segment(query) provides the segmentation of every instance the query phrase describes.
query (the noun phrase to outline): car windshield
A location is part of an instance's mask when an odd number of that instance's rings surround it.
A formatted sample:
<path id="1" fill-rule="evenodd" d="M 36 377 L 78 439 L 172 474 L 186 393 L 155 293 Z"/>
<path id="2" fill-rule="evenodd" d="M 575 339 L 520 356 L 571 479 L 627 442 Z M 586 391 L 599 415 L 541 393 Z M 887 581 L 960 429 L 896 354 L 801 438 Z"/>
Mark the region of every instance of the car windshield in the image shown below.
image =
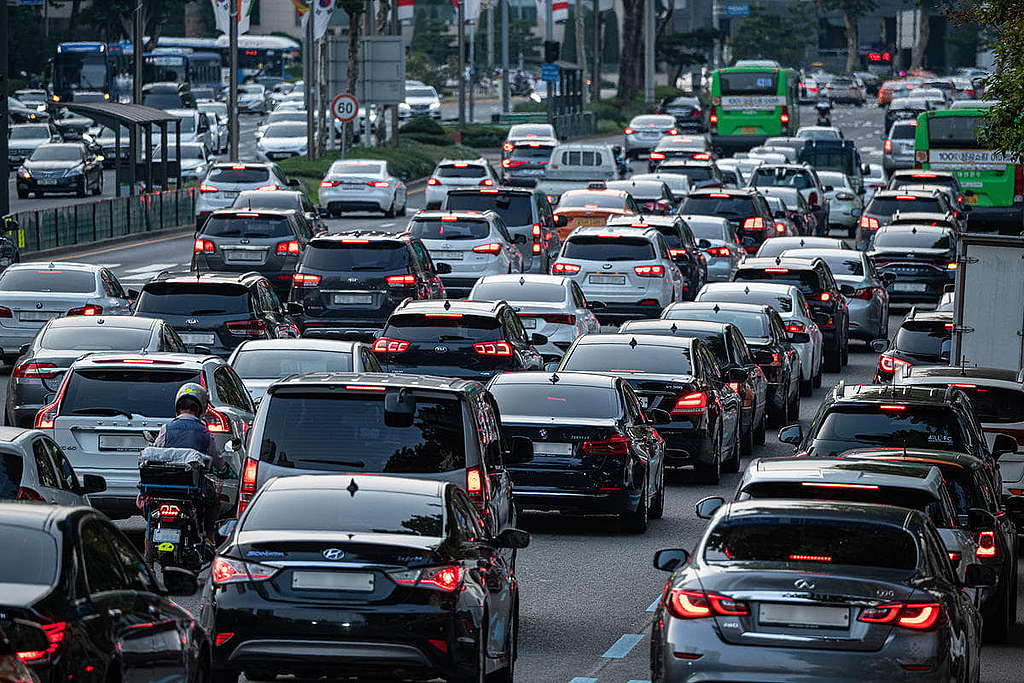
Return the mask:
<path id="1" fill-rule="evenodd" d="M 201 382 L 200 372 L 184 370 L 105 369 L 77 369 L 72 372 L 63 390 L 64 396 L 59 405 L 59 415 L 64 416 L 100 416 L 108 418 L 114 415 L 137 415 L 152 418 L 173 418 L 175 414 L 175 395 L 183 384 Z"/>
<path id="2" fill-rule="evenodd" d="M 183 103 L 181 98 L 178 94 L 150 93 L 143 96 L 143 105 L 148 107 L 167 110 L 181 108 Z"/>
<path id="3" fill-rule="evenodd" d="M 480 281 L 474 286 L 471 299 L 485 301 L 505 300 L 511 302 L 518 302 L 526 304 L 534 302 L 564 302 L 567 297 L 566 289 L 562 284 L 529 282 L 524 280 L 523 284 L 506 282 L 492 282 Z"/>
<path id="4" fill-rule="evenodd" d="M 920 357 L 925 357 L 938 361 L 944 353 L 948 355 L 950 351 L 952 330 L 953 324 L 949 322 L 935 321 L 905 321 L 897 332 L 894 346 L 896 350 Z"/>
<path id="5" fill-rule="evenodd" d="M 217 284 L 213 285 L 165 282 L 146 285 L 139 298 L 136 310 L 137 314 L 168 315 L 213 315 L 236 314 L 249 315 L 249 299 L 248 290 L 241 286 Z"/>
<path id="6" fill-rule="evenodd" d="M 941 215 L 945 213 L 944 209 L 940 204 L 937 197 L 920 197 L 913 195 L 899 195 L 890 197 L 874 197 L 864 212 L 870 216 L 887 217 L 892 217 L 896 211 L 921 213 L 936 213 Z"/>
<path id="7" fill-rule="evenodd" d="M 814 435 L 815 441 L 842 442 L 842 447 L 829 445 L 829 449 L 844 450 L 860 445 L 917 448 L 932 448 L 959 451 L 965 449 L 966 441 L 958 423 L 944 407 L 940 409 L 924 406 L 904 406 L 886 407 L 868 405 L 863 407 L 855 406 L 843 406 L 826 413 Z"/>
<path id="8" fill-rule="evenodd" d="M 949 231 L 917 230 L 913 228 L 895 230 L 890 228 L 878 231 L 872 241 L 873 248 L 880 249 L 919 248 L 953 250 L 951 233 Z"/>
<path id="9" fill-rule="evenodd" d="M 288 218 L 281 216 L 261 216 L 257 214 L 246 216 L 241 214 L 252 212 L 241 212 L 233 215 L 224 215 L 216 214 L 208 219 L 199 232 L 201 235 L 213 237 L 235 237 L 258 238 L 291 237 L 295 236 Z"/>
<path id="10" fill-rule="evenodd" d="M 352 372 L 352 353 L 333 351 L 321 351 L 309 349 L 253 349 L 240 351 L 231 366 L 242 379 L 268 379 L 279 378 L 294 374 L 321 372 Z"/>
<path id="11" fill-rule="evenodd" d="M 204 147 L 201 145 L 181 145 L 181 158 L 184 160 L 205 160 L 206 158 Z M 161 147 L 154 148 L 153 157 L 154 163 L 159 163 L 162 158 L 164 153 Z M 167 151 L 168 160 L 172 160 L 177 158 L 177 148 L 169 145 Z"/>
<path id="12" fill-rule="evenodd" d="M 90 271 L 70 270 L 61 270 L 57 268 L 20 268 L 6 270 L 0 277 L 0 291 L 17 292 L 46 292 L 91 293 L 97 290 L 96 274 Z"/>
<path id="13" fill-rule="evenodd" d="M 75 146 L 51 145 L 44 145 L 37 148 L 30 157 L 30 161 L 50 161 L 81 162 L 83 158 L 82 148 Z"/>
<path id="14" fill-rule="evenodd" d="M 928 120 L 928 142 L 930 148 L 978 149 L 980 146 L 977 139 L 978 130 L 982 127 L 984 116 L 957 115 L 955 116 L 937 116 Z"/>
<path id="15" fill-rule="evenodd" d="M 787 313 L 792 312 L 792 302 L 790 296 L 782 294 L 760 290 L 754 288 L 750 290 L 727 289 L 712 289 L 697 299 L 701 301 L 729 302 L 734 303 L 745 303 L 770 306 L 780 313 Z"/>
<path id="16" fill-rule="evenodd" d="M 674 118 L 662 116 L 640 116 L 635 118 L 629 123 L 630 127 L 641 128 L 664 128 L 668 129 L 672 128 L 675 124 Z"/>
<path id="17" fill-rule="evenodd" d="M 436 91 L 432 88 L 410 88 L 406 90 L 406 98 L 432 98 L 436 99 L 438 97 Z"/>
<path id="18" fill-rule="evenodd" d="M 7 560 L 0 560 L 0 582 L 16 591 L 19 584 L 51 586 L 57 578 L 57 570 L 60 565 L 60 554 L 56 541 L 50 534 L 23 526 L 9 525 L 0 525 L 0 543 L 5 550 L 2 556 Z"/>
<path id="19" fill-rule="evenodd" d="M 484 220 L 467 220 L 463 219 L 452 221 L 441 219 L 414 219 L 409 227 L 409 231 L 412 235 L 421 239 L 444 240 L 469 240 L 486 238 L 490 233 L 490 225 Z"/>
<path id="20" fill-rule="evenodd" d="M 759 167 L 753 171 L 751 186 L 773 186 L 794 187 L 798 189 L 807 189 L 813 187 L 813 182 L 809 173 L 801 169 L 777 168 L 763 168 Z"/>
<path id="21" fill-rule="evenodd" d="M 833 519 L 808 517 L 787 513 L 780 515 L 773 514 L 730 516 L 722 519 L 709 534 L 704 547 L 705 562 L 716 564 L 755 562 L 783 563 L 797 567 L 815 567 L 814 571 L 826 570 L 828 565 L 848 565 L 911 572 L 917 567 L 917 551 L 914 539 L 908 532 L 899 527 L 850 519 L 846 517 Z M 878 548 L 885 548 L 885 552 L 878 552 Z"/>
<path id="22" fill-rule="evenodd" d="M 269 180 L 270 174 L 268 168 L 258 167 L 249 167 L 215 166 L 210 172 L 207 181 L 211 183 L 219 182 L 223 183 L 240 184 L 249 184 L 264 183 Z"/>
<path id="23" fill-rule="evenodd" d="M 402 242 L 370 241 L 363 243 L 349 243 L 330 240 L 316 241 L 307 248 L 303 256 L 301 266 L 309 269 L 325 271 L 380 271 L 409 270 L 409 253 Z"/>
<path id="24" fill-rule="evenodd" d="M 449 165 L 440 165 L 435 172 L 435 177 L 450 178 L 483 178 L 486 174 L 486 169 L 482 166 L 474 164 L 453 164 Z"/>
<path id="25" fill-rule="evenodd" d="M 559 201 L 559 208 L 598 208 L 623 209 L 625 205 L 625 199 L 621 194 L 596 191 L 571 191 L 564 193 Z"/>
<path id="26" fill-rule="evenodd" d="M 549 161 L 554 147 L 544 145 L 534 144 L 521 144 L 514 147 L 512 151 L 509 155 L 509 159 L 530 162 Z"/>
<path id="27" fill-rule="evenodd" d="M 384 396 L 374 392 L 373 396 L 362 394 L 334 394 L 289 390 L 273 392 L 269 411 L 265 412 L 265 422 L 260 449 L 260 460 L 285 468 L 366 473 L 413 474 L 441 473 L 464 468 L 466 464 L 462 408 L 458 399 L 415 394 L 415 412 L 410 426 L 387 426 Z"/>
<path id="28" fill-rule="evenodd" d="M 798 270 L 782 267 L 766 267 L 762 268 L 748 268 L 737 270 L 733 280 L 737 282 L 750 281 L 760 281 L 789 284 L 797 287 L 805 294 L 811 294 L 824 289 L 820 286 L 818 274 L 812 270 Z"/>
<path id="29" fill-rule="evenodd" d="M 1024 391 L 1017 389 L 1010 389 L 990 386 L 974 385 L 969 381 L 954 385 L 967 394 L 980 421 L 984 423 L 1011 423 L 1024 422 Z"/>
<path id="30" fill-rule="evenodd" d="M 835 486 L 828 486 L 827 482 L 813 481 L 811 486 L 805 486 L 805 482 L 792 481 L 788 482 L 757 482 L 744 488 L 737 500 L 764 499 L 788 499 L 854 502 L 903 507 L 920 511 L 928 516 L 938 528 L 950 528 L 954 525 L 940 499 L 927 490 L 895 486 L 870 486 L 860 487 L 845 485 L 841 481 Z M 871 465 L 866 465 L 864 469 L 870 470 Z"/>
<path id="31" fill-rule="evenodd" d="M 567 259 L 611 262 L 616 261 L 641 261 L 650 260 L 656 257 L 654 246 L 649 240 L 641 237 L 606 236 L 594 235 L 570 237 L 563 248 L 561 257 Z"/>
<path id="32" fill-rule="evenodd" d="M 720 308 L 716 313 L 713 309 L 693 308 L 695 309 L 670 309 L 665 314 L 665 318 L 671 320 L 682 320 L 730 323 L 736 326 L 747 340 L 768 337 L 766 315 L 751 311 L 739 311 Z"/>
<path id="33" fill-rule="evenodd" d="M 797 137 L 805 139 L 816 140 L 835 140 L 841 138 L 839 131 L 834 129 L 824 129 L 816 128 L 814 129 L 802 129 L 797 132 Z"/>
<path id="34" fill-rule="evenodd" d="M 277 123 L 269 126 L 264 133 L 264 138 L 306 138 L 307 133 L 307 129 L 305 125 L 301 125 L 289 123 Z"/>
<path id="35" fill-rule="evenodd" d="M 520 125 L 513 128 L 509 133 L 517 138 L 544 137 L 554 137 L 554 132 L 550 125 L 544 124 L 535 126 L 525 125 Z"/>
<path id="36" fill-rule="evenodd" d="M 347 162 L 337 162 L 330 167 L 329 174 L 334 175 L 378 176 L 384 172 L 384 167 L 382 163 L 378 162 L 367 162 L 349 161 Z"/>
<path id="37" fill-rule="evenodd" d="M 599 419 L 613 418 L 619 416 L 622 412 L 617 392 L 613 387 L 603 386 L 588 386 L 545 383 L 541 385 L 537 385 L 510 382 L 491 384 L 490 389 L 498 404 L 501 415 L 534 416 L 557 418 L 576 418 Z"/>
<path id="38" fill-rule="evenodd" d="M 664 346 L 652 344 L 631 344 L 628 335 L 623 335 L 622 341 L 615 343 L 581 344 L 576 346 L 562 362 L 559 371 L 602 372 L 645 373 L 687 375 L 692 373 L 689 349 L 681 346 Z"/>
<path id="39" fill-rule="evenodd" d="M 307 112 L 299 110 L 301 111 L 276 111 L 271 113 L 265 123 L 270 124 L 284 122 L 302 122 L 307 120 Z"/>
<path id="40" fill-rule="evenodd" d="M 509 228 L 533 224 L 533 196 L 526 193 L 511 194 L 496 192 L 491 193 L 455 192 L 449 194 L 445 202 L 444 208 L 454 211 L 476 211 L 481 212 L 489 210 L 495 211 Z"/>
<path id="41" fill-rule="evenodd" d="M 37 342 L 40 348 L 50 350 L 103 351 L 138 351 L 148 347 L 153 335 L 152 330 L 109 326 L 89 326 L 88 328 L 76 326 L 51 326 L 45 328 Z"/>
<path id="42" fill-rule="evenodd" d="M 433 314 L 408 313 L 392 315 L 381 336 L 413 342 L 459 341 L 482 341 L 495 339 L 496 334 L 500 336 L 501 325 L 497 317 L 480 315 L 449 313 L 439 315 Z"/>
<path id="43" fill-rule="evenodd" d="M 11 127 L 9 139 L 14 140 L 45 139 L 50 139 L 50 132 L 48 127 L 41 126 L 19 127 Z"/>

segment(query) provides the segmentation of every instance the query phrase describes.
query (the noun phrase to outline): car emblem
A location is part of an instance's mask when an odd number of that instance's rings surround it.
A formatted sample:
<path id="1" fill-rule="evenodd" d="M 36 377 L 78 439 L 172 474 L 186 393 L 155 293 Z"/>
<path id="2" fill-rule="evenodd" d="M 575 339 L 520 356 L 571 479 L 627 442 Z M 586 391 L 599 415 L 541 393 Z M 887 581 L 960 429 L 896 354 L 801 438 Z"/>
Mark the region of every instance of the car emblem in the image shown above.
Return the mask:
<path id="1" fill-rule="evenodd" d="M 359 278 L 351 277 L 352 278 L 347 278 L 347 282 L 358 282 L 359 280 Z"/>
<path id="2" fill-rule="evenodd" d="M 812 590 L 815 588 L 815 584 L 805 579 L 799 579 L 794 582 L 794 586 L 799 589 L 804 590 Z"/>
<path id="3" fill-rule="evenodd" d="M 603 264 L 602 268 L 606 270 L 612 268 L 612 264 L 608 263 L 604 264 Z"/>
<path id="4" fill-rule="evenodd" d="M 538 433 L 539 438 L 543 440 L 547 439 L 548 437 L 548 431 L 545 429 L 540 429 Z"/>
<path id="5" fill-rule="evenodd" d="M 244 239 L 244 238 L 239 240 L 240 244 L 250 244 L 250 240 L 248 239 Z"/>
<path id="6" fill-rule="evenodd" d="M 447 353 L 449 350 L 447 346 L 441 345 L 436 345 L 433 350 L 437 353 Z"/>
<path id="7" fill-rule="evenodd" d="M 323 551 L 322 554 L 327 560 L 334 561 L 340 561 L 345 557 L 345 553 L 341 549 L 335 548 L 328 548 Z"/>
<path id="8" fill-rule="evenodd" d="M 186 325 L 198 325 L 200 321 L 196 318 L 190 318 L 185 320 Z"/>
<path id="9" fill-rule="evenodd" d="M 36 307 L 37 309 L 41 309 L 42 308 L 42 304 L 41 302 L 37 302 Z"/>

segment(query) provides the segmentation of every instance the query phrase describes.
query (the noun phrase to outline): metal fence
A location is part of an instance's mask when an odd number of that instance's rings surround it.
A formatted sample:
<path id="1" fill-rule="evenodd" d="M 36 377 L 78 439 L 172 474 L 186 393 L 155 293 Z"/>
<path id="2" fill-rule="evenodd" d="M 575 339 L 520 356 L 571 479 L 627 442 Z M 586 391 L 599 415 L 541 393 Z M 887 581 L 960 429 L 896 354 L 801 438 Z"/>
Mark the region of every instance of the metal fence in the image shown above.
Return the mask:
<path id="1" fill-rule="evenodd" d="M 194 210 L 198 189 L 188 188 L 97 201 L 17 213 L 10 215 L 18 224 L 18 245 L 22 254 L 68 246 L 83 245 L 108 239 L 194 224 Z"/>

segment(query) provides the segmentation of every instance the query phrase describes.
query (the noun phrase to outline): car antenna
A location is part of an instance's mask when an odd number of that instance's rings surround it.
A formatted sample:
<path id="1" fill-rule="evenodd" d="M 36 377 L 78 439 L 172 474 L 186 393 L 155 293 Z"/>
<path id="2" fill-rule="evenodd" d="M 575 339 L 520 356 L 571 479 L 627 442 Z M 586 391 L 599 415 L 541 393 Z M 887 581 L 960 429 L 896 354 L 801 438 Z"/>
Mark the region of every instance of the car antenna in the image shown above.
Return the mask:
<path id="1" fill-rule="evenodd" d="M 671 331 L 674 335 L 678 330 L 678 328 L 676 323 L 673 323 L 670 328 Z"/>
<path id="2" fill-rule="evenodd" d="M 450 301 L 446 299 L 443 305 L 443 307 L 446 311 L 450 310 L 451 306 Z"/>
<path id="3" fill-rule="evenodd" d="M 560 379 L 560 378 L 557 373 L 558 372 L 553 372 L 551 376 L 550 381 L 552 384 L 557 384 L 557 383 Z"/>
<path id="4" fill-rule="evenodd" d="M 353 498 L 359 488 L 356 482 L 353 477 L 346 489 L 350 494 Z"/>
<path id="5" fill-rule="evenodd" d="M 775 261 L 776 265 L 780 265 L 781 263 L 781 255 L 778 255 L 775 257 Z"/>
<path id="6" fill-rule="evenodd" d="M 637 342 L 634 336 L 629 342 L 629 346 L 634 349 L 637 346 Z"/>
<path id="7" fill-rule="evenodd" d="M 524 277 L 522 275 L 519 280 L 519 282 L 520 286 L 524 286 L 526 282 Z"/>

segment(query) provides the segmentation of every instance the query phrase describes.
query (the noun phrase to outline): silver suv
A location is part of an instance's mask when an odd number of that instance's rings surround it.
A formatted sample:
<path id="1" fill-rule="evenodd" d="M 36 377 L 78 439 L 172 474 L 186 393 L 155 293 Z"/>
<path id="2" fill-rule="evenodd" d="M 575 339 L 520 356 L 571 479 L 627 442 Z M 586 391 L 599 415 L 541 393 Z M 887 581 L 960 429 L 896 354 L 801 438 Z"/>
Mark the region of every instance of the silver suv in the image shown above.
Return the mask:
<path id="1" fill-rule="evenodd" d="M 894 170 L 914 168 L 916 121 L 910 121 L 900 121 L 893 124 L 888 132 L 883 144 L 883 168 L 886 174 L 891 174 Z"/>
<path id="2" fill-rule="evenodd" d="M 482 157 L 474 160 L 460 160 L 444 159 L 438 163 L 426 184 L 425 192 L 426 198 L 426 207 L 431 208 L 439 208 L 442 204 L 450 189 L 468 187 L 495 187 L 498 182 L 498 176 L 487 160 Z"/>
<path id="3" fill-rule="evenodd" d="M 196 205 L 196 227 L 201 228 L 206 219 L 214 210 L 230 207 L 240 192 L 246 190 L 279 190 L 300 185 L 299 181 L 287 179 L 276 164 L 260 162 L 228 162 L 213 164 L 199 187 L 200 192 Z"/>

